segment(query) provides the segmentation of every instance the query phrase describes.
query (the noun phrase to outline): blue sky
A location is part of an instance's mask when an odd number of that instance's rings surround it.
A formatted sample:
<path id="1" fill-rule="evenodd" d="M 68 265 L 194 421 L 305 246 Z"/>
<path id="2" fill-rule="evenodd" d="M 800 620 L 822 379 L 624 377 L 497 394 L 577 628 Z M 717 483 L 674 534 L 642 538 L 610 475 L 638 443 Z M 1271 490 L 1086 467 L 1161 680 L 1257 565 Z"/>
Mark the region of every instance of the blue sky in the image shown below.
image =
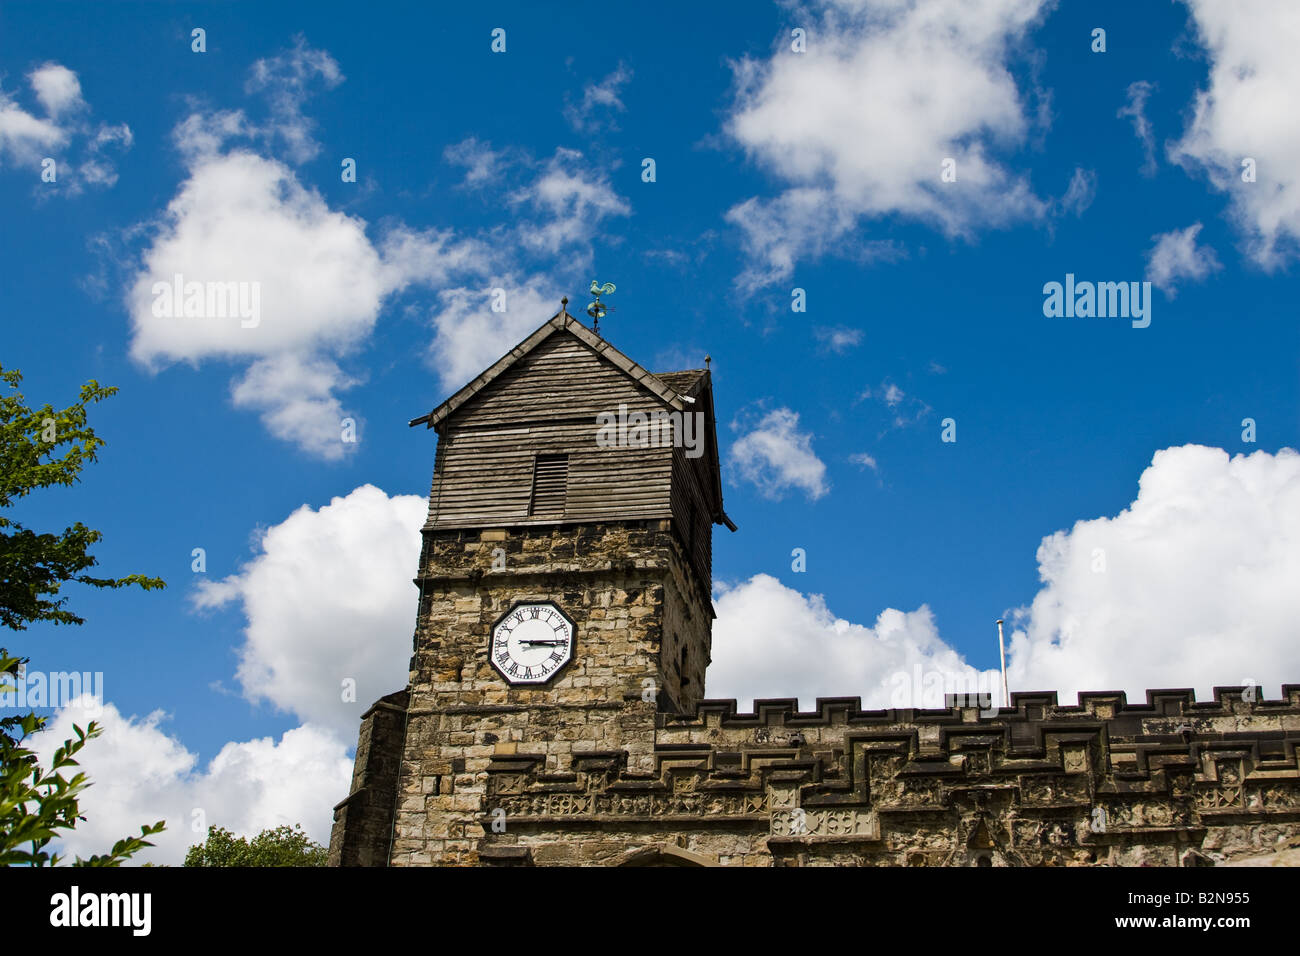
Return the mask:
<path id="1" fill-rule="evenodd" d="M 163 594 L 70 592 L 84 628 L 35 627 L 9 641 L 39 671 L 102 671 L 125 761 L 141 746 L 159 754 L 165 787 L 122 791 L 174 813 L 207 800 L 213 821 L 258 828 L 295 813 L 320 832 L 339 794 L 292 794 L 276 803 L 251 741 L 289 750 L 286 733 L 317 728 L 309 750 L 329 780 L 346 769 L 360 709 L 401 684 L 415 608 L 410 566 L 411 522 L 429 485 L 435 436 L 406 426 L 556 311 L 563 294 L 582 307 L 591 278 L 618 284 L 602 332 L 631 358 L 662 372 L 713 360 L 727 510 L 741 530 L 714 534 L 719 617 L 709 696 L 859 694 L 878 705 L 898 669 L 996 668 L 996 617 L 1013 623 L 1013 687 L 1063 690 L 1228 684 L 1300 681 L 1291 625 L 1300 510 L 1295 448 L 1300 417 L 1295 262 L 1300 223 L 1300 133 L 1293 113 L 1295 10 L 1259 0 L 1240 18 L 1201 0 L 1154 4 L 920 0 L 852 13 L 847 4 L 652 6 L 491 4 L 467 12 L 394 3 L 381 16 L 350 4 L 8 5 L 0 13 L 0 248 L 5 281 L 4 366 L 22 368 L 28 400 L 65 405 L 88 377 L 122 390 L 92 414 L 106 447 L 80 487 L 30 498 L 20 515 L 37 528 L 81 520 L 102 531 L 101 570 L 164 576 Z M 258 328 L 192 334 L 148 315 L 148 283 L 172 272 L 262 282 L 267 309 Z M 1151 320 L 1045 317 L 1043 285 L 1070 274 L 1093 282 L 1151 282 Z M 314 707 L 294 658 L 347 646 L 370 675 L 343 716 Z M 375 568 L 395 583 L 385 594 L 317 592 L 329 564 Z M 237 787 L 207 764 L 221 753 L 246 768 Z M 294 610 L 317 596 L 319 641 Z M 305 505 L 309 510 L 269 547 L 262 538 Z M 359 442 L 337 440 L 342 416 L 356 420 Z M 1240 158 L 1256 159 L 1257 181 L 1241 181 Z M 57 161 L 58 182 L 41 182 L 43 158 Z M 499 286 L 511 304 L 499 315 L 487 305 Z M 343 158 L 356 159 L 356 183 L 340 180 Z M 191 571 L 193 548 L 206 551 L 206 573 Z M 192 28 L 205 29 L 206 52 L 192 51 Z M 941 162 L 952 157 L 957 182 L 941 182 Z M 792 571 L 792 549 L 806 550 L 806 572 Z"/>

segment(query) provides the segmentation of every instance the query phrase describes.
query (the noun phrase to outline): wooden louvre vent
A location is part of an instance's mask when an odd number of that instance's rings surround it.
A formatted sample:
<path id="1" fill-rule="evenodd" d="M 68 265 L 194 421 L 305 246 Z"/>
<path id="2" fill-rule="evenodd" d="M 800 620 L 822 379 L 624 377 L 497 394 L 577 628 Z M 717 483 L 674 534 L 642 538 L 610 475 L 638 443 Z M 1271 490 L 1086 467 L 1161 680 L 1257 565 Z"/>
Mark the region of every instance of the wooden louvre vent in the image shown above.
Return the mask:
<path id="1" fill-rule="evenodd" d="M 535 457 L 532 491 L 529 513 L 532 516 L 563 516 L 565 507 L 568 465 L 568 454 L 540 454 Z"/>

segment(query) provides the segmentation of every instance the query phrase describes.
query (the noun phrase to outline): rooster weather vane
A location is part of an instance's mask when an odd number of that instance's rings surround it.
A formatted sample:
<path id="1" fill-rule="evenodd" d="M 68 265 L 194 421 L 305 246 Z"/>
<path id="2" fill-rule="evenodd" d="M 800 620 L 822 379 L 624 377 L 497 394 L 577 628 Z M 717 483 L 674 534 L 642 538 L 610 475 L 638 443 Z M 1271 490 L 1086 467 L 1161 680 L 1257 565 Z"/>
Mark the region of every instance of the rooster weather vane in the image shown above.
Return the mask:
<path id="1" fill-rule="evenodd" d="M 598 326 L 599 320 L 606 315 L 606 306 L 601 301 L 601 296 L 614 293 L 617 289 L 613 283 L 607 282 L 602 285 L 596 280 L 592 280 L 590 286 L 590 292 L 595 298 L 588 306 L 586 311 L 593 321 L 593 332 L 599 333 Z"/>

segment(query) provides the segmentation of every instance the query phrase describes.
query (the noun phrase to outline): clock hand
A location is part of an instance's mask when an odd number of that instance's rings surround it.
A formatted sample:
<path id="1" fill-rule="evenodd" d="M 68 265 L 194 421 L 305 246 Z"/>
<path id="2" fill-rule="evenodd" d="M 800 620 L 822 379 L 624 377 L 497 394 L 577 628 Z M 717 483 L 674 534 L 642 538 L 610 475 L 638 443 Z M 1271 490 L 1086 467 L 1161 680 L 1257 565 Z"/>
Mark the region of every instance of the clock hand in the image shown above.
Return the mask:
<path id="1" fill-rule="evenodd" d="M 521 640 L 519 643 L 529 645 L 545 645 L 556 646 L 565 644 L 568 642 L 562 640 L 548 639 L 541 639 L 537 640 Z"/>

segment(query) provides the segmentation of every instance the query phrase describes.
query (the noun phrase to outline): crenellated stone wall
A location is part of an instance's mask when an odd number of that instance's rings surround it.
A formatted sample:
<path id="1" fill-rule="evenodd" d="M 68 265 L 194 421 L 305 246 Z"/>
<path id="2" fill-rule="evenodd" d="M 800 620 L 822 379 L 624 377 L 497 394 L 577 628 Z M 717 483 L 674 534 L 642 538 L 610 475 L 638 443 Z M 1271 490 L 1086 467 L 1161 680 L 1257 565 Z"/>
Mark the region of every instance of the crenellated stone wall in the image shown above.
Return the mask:
<path id="1" fill-rule="evenodd" d="M 976 866 L 1209 865 L 1300 846 L 1300 686 L 1288 685 L 1281 700 L 1252 700 L 1253 689 L 1218 689 L 1214 701 L 1198 702 L 1190 691 L 1148 691 L 1146 704 L 1130 705 L 1122 693 L 1084 694 L 1078 707 L 1058 705 L 1054 694 L 1013 694 L 1013 706 L 990 716 L 953 698 L 945 711 L 862 711 L 856 699 L 819 700 L 814 711 L 801 714 L 791 701 L 759 701 L 753 713 L 737 713 L 734 701 L 706 701 L 691 715 L 657 714 L 649 768 L 633 769 L 628 750 L 572 748 L 560 757 L 521 739 L 504 748 L 487 740 L 487 729 L 469 730 L 481 755 L 463 766 L 459 842 L 455 856 L 393 855 L 392 864 L 440 862 L 530 865 L 972 865 Z M 425 803 L 410 810 L 428 825 L 451 810 Z"/>

